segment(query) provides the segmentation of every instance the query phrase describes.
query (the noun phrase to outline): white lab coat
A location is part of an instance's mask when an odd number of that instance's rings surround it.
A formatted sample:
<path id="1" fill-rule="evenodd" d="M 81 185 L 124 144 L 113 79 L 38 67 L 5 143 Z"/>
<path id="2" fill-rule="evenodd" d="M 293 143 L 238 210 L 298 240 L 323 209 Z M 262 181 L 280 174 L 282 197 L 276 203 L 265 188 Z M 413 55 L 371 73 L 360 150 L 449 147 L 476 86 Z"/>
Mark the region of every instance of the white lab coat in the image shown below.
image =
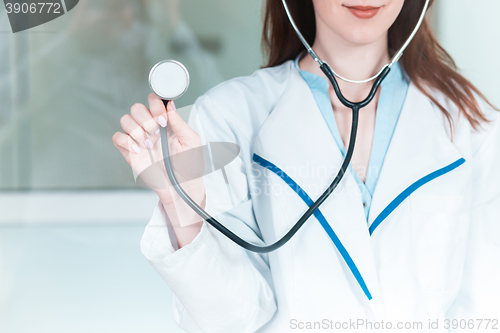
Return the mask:
<path id="1" fill-rule="evenodd" d="M 474 320 L 476 330 L 480 319 L 500 319 L 500 125 L 498 113 L 480 100 L 480 107 L 491 121 L 476 132 L 452 103 L 436 92 L 435 96 L 450 112 L 456 124 L 452 141 L 447 121 L 441 111 L 421 92 L 411 84 L 374 193 L 368 223 L 363 210 L 361 194 L 352 174 L 348 172 L 336 191 L 320 208 L 321 216 L 317 214 L 309 220 L 289 243 L 277 251 L 264 255 L 247 252 L 229 240 L 205 222 L 200 233 L 192 243 L 174 252 L 175 242 L 164 211 L 158 205 L 141 241 L 141 250 L 174 292 L 175 319 L 187 332 L 262 332 L 327 331 L 342 325 L 343 331 L 386 331 L 377 325 L 390 323 L 393 331 L 401 323 L 423 323 L 419 332 L 429 331 L 429 322 L 439 321 L 439 329 L 432 332 L 447 332 L 445 319 Z M 281 66 L 260 70 L 251 76 L 234 79 L 220 85 L 198 99 L 189 123 L 209 142 L 233 142 L 241 146 L 241 154 L 226 169 L 237 203 L 229 212 L 218 216 L 219 220 L 242 237 L 257 244 L 270 244 L 285 234 L 305 211 L 307 198 L 316 200 L 333 178 L 344 160 L 307 85 L 289 60 Z M 225 188 L 210 187 L 215 178 L 222 179 L 220 171 L 205 177 L 208 199 L 208 210 L 214 214 L 232 207 Z M 330 237 L 321 222 L 329 224 L 335 235 Z M 301 197 L 292 189 L 293 185 L 303 190 Z M 262 164 L 281 172 L 263 169 Z M 353 320 L 361 326 L 352 326 Z"/>

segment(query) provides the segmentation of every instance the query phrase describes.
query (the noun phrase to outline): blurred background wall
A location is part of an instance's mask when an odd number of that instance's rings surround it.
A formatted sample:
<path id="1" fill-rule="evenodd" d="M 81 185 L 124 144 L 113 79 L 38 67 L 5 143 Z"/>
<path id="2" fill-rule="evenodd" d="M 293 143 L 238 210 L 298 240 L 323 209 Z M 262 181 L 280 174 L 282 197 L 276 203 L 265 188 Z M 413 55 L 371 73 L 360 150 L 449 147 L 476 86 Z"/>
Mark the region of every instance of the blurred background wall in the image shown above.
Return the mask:
<path id="1" fill-rule="evenodd" d="M 481 0 L 477 1 L 461 0 L 436 0 L 437 9 L 435 17 L 437 35 L 439 40 L 447 51 L 451 54 L 463 74 L 475 84 L 497 108 L 500 108 L 500 63 L 499 59 L 500 49 L 500 21 L 496 15 L 500 10 L 500 1 L 494 0 Z"/>
<path id="2" fill-rule="evenodd" d="M 154 194 L 136 187 L 131 171 L 111 142 L 111 135 L 120 129 L 118 120 L 136 102 L 146 103 L 149 90 L 147 79 L 150 68 L 157 62 L 166 58 L 179 59 L 189 68 L 192 78 L 190 90 L 176 103 L 180 107 L 190 105 L 200 95 L 218 83 L 237 76 L 250 74 L 263 64 L 260 48 L 261 1 L 247 0 L 81 0 L 76 8 L 58 19 L 25 32 L 12 34 L 4 8 L 0 5 L 0 332 L 11 333 L 30 332 L 181 332 L 174 324 L 171 308 L 171 294 L 166 285 L 142 256 L 139 249 L 139 239 L 156 203 Z M 499 0 L 436 0 L 433 22 L 438 38 L 455 59 L 463 74 L 479 87 L 494 104 L 500 107 L 500 65 L 497 59 L 500 46 L 500 23 L 495 16 L 500 9 Z"/>

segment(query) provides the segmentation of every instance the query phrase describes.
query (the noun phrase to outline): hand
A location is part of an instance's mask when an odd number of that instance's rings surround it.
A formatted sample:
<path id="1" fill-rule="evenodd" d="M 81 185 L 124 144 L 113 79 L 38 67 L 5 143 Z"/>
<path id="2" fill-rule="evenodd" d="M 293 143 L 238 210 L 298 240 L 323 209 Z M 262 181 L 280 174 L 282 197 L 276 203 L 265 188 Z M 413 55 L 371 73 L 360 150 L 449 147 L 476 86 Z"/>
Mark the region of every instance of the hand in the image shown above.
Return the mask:
<path id="1" fill-rule="evenodd" d="M 163 101 L 152 92 L 148 97 L 149 109 L 144 104 L 134 104 L 131 108 L 131 112 L 121 117 L 121 126 L 125 133 L 120 132 L 114 133 L 113 140 L 115 145 L 135 172 L 139 175 L 144 182 L 159 195 L 160 199 L 165 207 L 173 207 L 182 200 L 172 187 L 166 175 L 163 160 L 160 136 L 160 127 L 167 128 L 169 147 L 171 156 L 202 146 L 200 136 L 183 120 L 176 110 L 174 102 L 169 102 L 166 110 Z M 200 206 L 205 196 L 205 190 L 201 176 L 181 184 L 184 189 Z M 202 169 L 204 165 L 202 154 L 191 154 L 190 160 L 180 159 L 180 163 L 173 162 L 174 171 L 182 183 L 183 174 L 179 173 L 188 167 L 197 166 Z M 199 175 L 203 174 L 202 170 L 198 170 Z"/>

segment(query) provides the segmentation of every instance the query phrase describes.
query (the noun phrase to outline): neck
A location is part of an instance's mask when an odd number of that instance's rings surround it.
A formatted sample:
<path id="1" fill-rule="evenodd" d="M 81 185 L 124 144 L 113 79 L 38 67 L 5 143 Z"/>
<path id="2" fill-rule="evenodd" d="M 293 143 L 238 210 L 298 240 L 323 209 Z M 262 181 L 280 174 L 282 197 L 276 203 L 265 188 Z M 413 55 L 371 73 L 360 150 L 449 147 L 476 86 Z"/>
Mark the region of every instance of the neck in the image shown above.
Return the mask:
<path id="1" fill-rule="evenodd" d="M 329 64 L 334 71 L 339 75 L 351 80 L 365 80 L 377 74 L 383 66 L 387 64 L 390 60 L 387 44 L 388 46 L 387 35 L 371 44 L 362 45 L 358 45 L 347 42 L 338 36 L 328 32 L 322 33 L 320 29 L 317 34 L 313 48 L 320 58 Z M 355 102 L 363 100 L 368 94 L 372 86 L 373 81 L 361 84 L 356 84 L 350 83 L 337 79 L 342 92 L 345 97 Z M 318 65 L 310 56 L 305 56 L 299 63 L 301 69 L 325 77 Z"/>

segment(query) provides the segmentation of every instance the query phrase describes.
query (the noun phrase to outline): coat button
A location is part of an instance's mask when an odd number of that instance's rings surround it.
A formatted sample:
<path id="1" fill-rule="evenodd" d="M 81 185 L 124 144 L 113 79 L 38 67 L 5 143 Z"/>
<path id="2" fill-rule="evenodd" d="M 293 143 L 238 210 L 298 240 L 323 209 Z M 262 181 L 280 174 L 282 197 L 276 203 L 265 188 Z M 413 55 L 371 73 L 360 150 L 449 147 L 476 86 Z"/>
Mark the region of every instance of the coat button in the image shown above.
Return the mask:
<path id="1" fill-rule="evenodd" d="M 363 207 L 366 207 L 367 205 L 367 203 L 365 202 L 363 202 Z"/>

